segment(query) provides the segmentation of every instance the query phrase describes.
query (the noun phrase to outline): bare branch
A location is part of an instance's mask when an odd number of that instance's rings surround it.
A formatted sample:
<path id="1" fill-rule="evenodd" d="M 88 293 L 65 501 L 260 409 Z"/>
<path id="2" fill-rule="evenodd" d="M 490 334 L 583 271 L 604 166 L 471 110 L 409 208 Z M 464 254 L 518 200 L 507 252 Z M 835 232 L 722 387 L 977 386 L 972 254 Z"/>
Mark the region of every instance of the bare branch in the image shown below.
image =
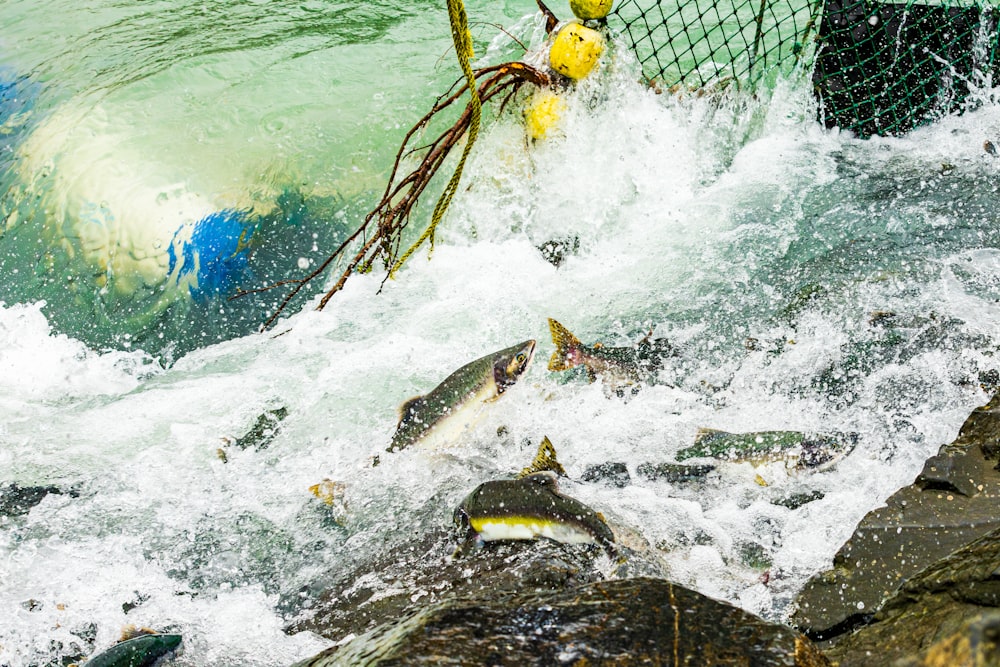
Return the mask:
<path id="1" fill-rule="evenodd" d="M 472 110 L 467 105 L 452 126 L 421 147 L 411 148 L 410 144 L 419 131 L 427 127 L 432 119 L 458 101 L 468 90 L 468 84 L 457 81 L 406 134 L 396 155 L 382 198 L 366 216 L 357 229 L 351 234 L 322 262 L 302 278 L 284 280 L 262 288 L 238 292 L 233 298 L 261 292 L 288 285 L 294 285 L 262 327 L 262 331 L 270 328 L 295 296 L 309 283 L 324 273 L 333 262 L 345 255 L 349 247 L 363 238 L 361 246 L 347 264 L 339 278 L 320 300 L 317 309 L 322 310 L 334 295 L 342 289 L 352 273 L 369 271 L 377 260 L 382 260 L 387 272 L 398 262 L 402 234 L 409 223 L 411 214 L 425 190 L 454 147 L 461 142 L 471 124 Z M 549 85 L 549 76 L 544 72 L 519 61 L 499 65 L 482 68 L 476 72 L 480 100 L 484 104 L 499 95 L 501 99 L 501 111 L 525 81 L 540 86 Z M 403 177 L 398 176 L 404 159 L 421 154 L 417 167 Z"/>

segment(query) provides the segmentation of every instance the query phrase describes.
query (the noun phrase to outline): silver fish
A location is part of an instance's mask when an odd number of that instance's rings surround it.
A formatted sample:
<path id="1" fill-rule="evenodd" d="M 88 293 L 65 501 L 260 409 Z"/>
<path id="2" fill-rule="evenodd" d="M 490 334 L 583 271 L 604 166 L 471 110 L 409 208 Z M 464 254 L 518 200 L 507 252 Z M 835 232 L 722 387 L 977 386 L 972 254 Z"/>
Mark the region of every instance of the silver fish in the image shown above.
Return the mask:
<path id="1" fill-rule="evenodd" d="M 533 357 L 536 344 L 534 340 L 528 340 L 511 347 L 486 355 L 456 370 L 428 394 L 410 399 L 400 407 L 400 420 L 387 451 L 395 452 L 420 442 L 451 443 L 476 422 L 485 404 L 497 399 L 524 374 Z"/>

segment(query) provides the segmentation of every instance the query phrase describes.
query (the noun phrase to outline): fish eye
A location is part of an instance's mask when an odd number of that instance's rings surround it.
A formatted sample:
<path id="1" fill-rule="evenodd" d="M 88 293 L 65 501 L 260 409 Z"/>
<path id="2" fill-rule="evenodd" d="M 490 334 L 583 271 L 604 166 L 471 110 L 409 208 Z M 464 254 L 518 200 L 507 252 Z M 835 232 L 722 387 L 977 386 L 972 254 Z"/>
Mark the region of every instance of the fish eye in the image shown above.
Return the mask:
<path id="1" fill-rule="evenodd" d="M 526 355 L 523 353 L 518 353 L 516 357 L 516 361 L 519 363 L 523 363 L 526 359 Z"/>

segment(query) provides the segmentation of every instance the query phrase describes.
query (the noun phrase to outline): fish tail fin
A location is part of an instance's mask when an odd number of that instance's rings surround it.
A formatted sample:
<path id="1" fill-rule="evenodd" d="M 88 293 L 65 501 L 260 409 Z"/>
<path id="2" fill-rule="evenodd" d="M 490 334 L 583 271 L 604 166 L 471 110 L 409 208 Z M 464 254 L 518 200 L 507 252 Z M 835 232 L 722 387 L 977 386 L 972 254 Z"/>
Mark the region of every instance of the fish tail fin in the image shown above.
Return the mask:
<path id="1" fill-rule="evenodd" d="M 546 471 L 554 472 L 558 475 L 566 477 L 566 471 L 558 461 L 556 456 L 556 452 L 550 440 L 545 436 L 531 465 L 525 468 L 519 473 L 518 478 L 522 478 L 535 473 Z"/>
<path id="2" fill-rule="evenodd" d="M 561 371 L 570 369 L 578 364 L 571 360 L 571 352 L 580 347 L 581 343 L 571 332 L 558 322 L 549 317 L 549 327 L 553 342 L 556 346 L 556 350 L 551 357 L 547 368 L 552 371 Z"/>

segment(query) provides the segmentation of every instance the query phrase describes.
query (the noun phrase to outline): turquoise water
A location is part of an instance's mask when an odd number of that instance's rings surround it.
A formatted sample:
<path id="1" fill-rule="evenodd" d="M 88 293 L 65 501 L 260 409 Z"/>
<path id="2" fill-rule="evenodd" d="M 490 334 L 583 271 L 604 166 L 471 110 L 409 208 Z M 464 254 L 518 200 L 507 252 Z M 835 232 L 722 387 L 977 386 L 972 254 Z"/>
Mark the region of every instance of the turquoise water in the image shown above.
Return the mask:
<path id="1" fill-rule="evenodd" d="M 15 2 L 5 4 L 0 57 L 10 96 L 3 181 L 2 217 L 6 220 L 0 253 L 3 271 L 21 276 L 0 288 L 0 300 L 17 301 L 46 298 L 48 318 L 60 329 L 96 346 L 138 345 L 169 360 L 204 344 L 253 331 L 284 295 L 276 292 L 229 302 L 235 291 L 256 289 L 293 276 L 321 258 L 375 202 L 402 134 L 457 74 L 449 56 L 450 32 L 439 8 L 372 3 L 85 3 L 61 7 Z M 512 21 L 528 10 L 489 6 L 478 11 L 482 21 Z M 191 249 L 206 249 L 215 260 L 196 262 Z M 47 18 L 53 11 L 64 17 L 56 30 Z M 494 35 L 496 28 L 479 26 L 476 33 Z"/>
<path id="2" fill-rule="evenodd" d="M 186 650 L 171 665 L 286 665 L 329 646 L 329 639 L 283 631 L 311 601 L 306 593 L 427 529 L 450 525 L 452 509 L 476 484 L 520 471 L 548 435 L 569 474 L 564 490 L 640 536 L 664 559 L 674 580 L 773 619 L 783 619 L 804 580 L 824 568 L 860 518 L 915 475 L 993 387 L 1000 318 L 1000 242 L 996 221 L 999 161 L 982 148 L 1000 135 L 1000 113 L 985 90 L 980 109 L 898 138 L 863 141 L 819 127 L 807 80 L 784 81 L 759 98 L 673 97 L 645 89 L 629 53 L 612 48 L 597 74 L 566 95 L 567 108 L 554 138 L 529 145 L 518 109 L 487 124 L 431 256 L 419 252 L 391 282 L 378 272 L 354 277 L 323 312 L 309 293 L 270 332 L 255 332 L 281 292 L 228 301 L 229 290 L 285 278 L 321 259 L 376 201 L 402 134 L 456 77 L 444 8 L 423 3 L 6 3 L 0 5 L 0 72 L 7 83 L 0 141 L 3 191 L 0 248 L 0 483 L 59 487 L 26 514 L 0 519 L 0 666 L 45 665 L 107 647 L 127 623 L 182 633 Z M 525 378 L 488 409 L 480 425 L 450 449 L 386 454 L 400 402 L 429 390 L 464 363 L 527 338 L 538 339 L 538 354 Z M 699 485 L 643 480 L 639 464 L 672 461 L 702 427 L 741 431 L 785 429 L 858 433 L 857 447 L 831 469 L 807 472 L 770 464 L 728 463 Z M 580 378 L 548 372 L 550 316 L 587 341 L 626 346 L 652 331 L 679 349 L 652 385 L 625 401 Z M 519 58 L 519 49 L 494 24 L 536 46 L 540 22 L 532 3 L 467 4 L 481 56 Z M 625 462 L 633 483 L 622 489 L 580 481 L 588 465 Z M 279 407 L 287 412 L 272 440 L 244 450 L 233 444 Z M 346 482 L 346 509 L 334 514 L 308 491 L 325 478 Z M 573 248 L 557 268 L 538 248 L 554 239 Z M 823 497 L 791 510 L 782 499 L 815 492 Z"/>

